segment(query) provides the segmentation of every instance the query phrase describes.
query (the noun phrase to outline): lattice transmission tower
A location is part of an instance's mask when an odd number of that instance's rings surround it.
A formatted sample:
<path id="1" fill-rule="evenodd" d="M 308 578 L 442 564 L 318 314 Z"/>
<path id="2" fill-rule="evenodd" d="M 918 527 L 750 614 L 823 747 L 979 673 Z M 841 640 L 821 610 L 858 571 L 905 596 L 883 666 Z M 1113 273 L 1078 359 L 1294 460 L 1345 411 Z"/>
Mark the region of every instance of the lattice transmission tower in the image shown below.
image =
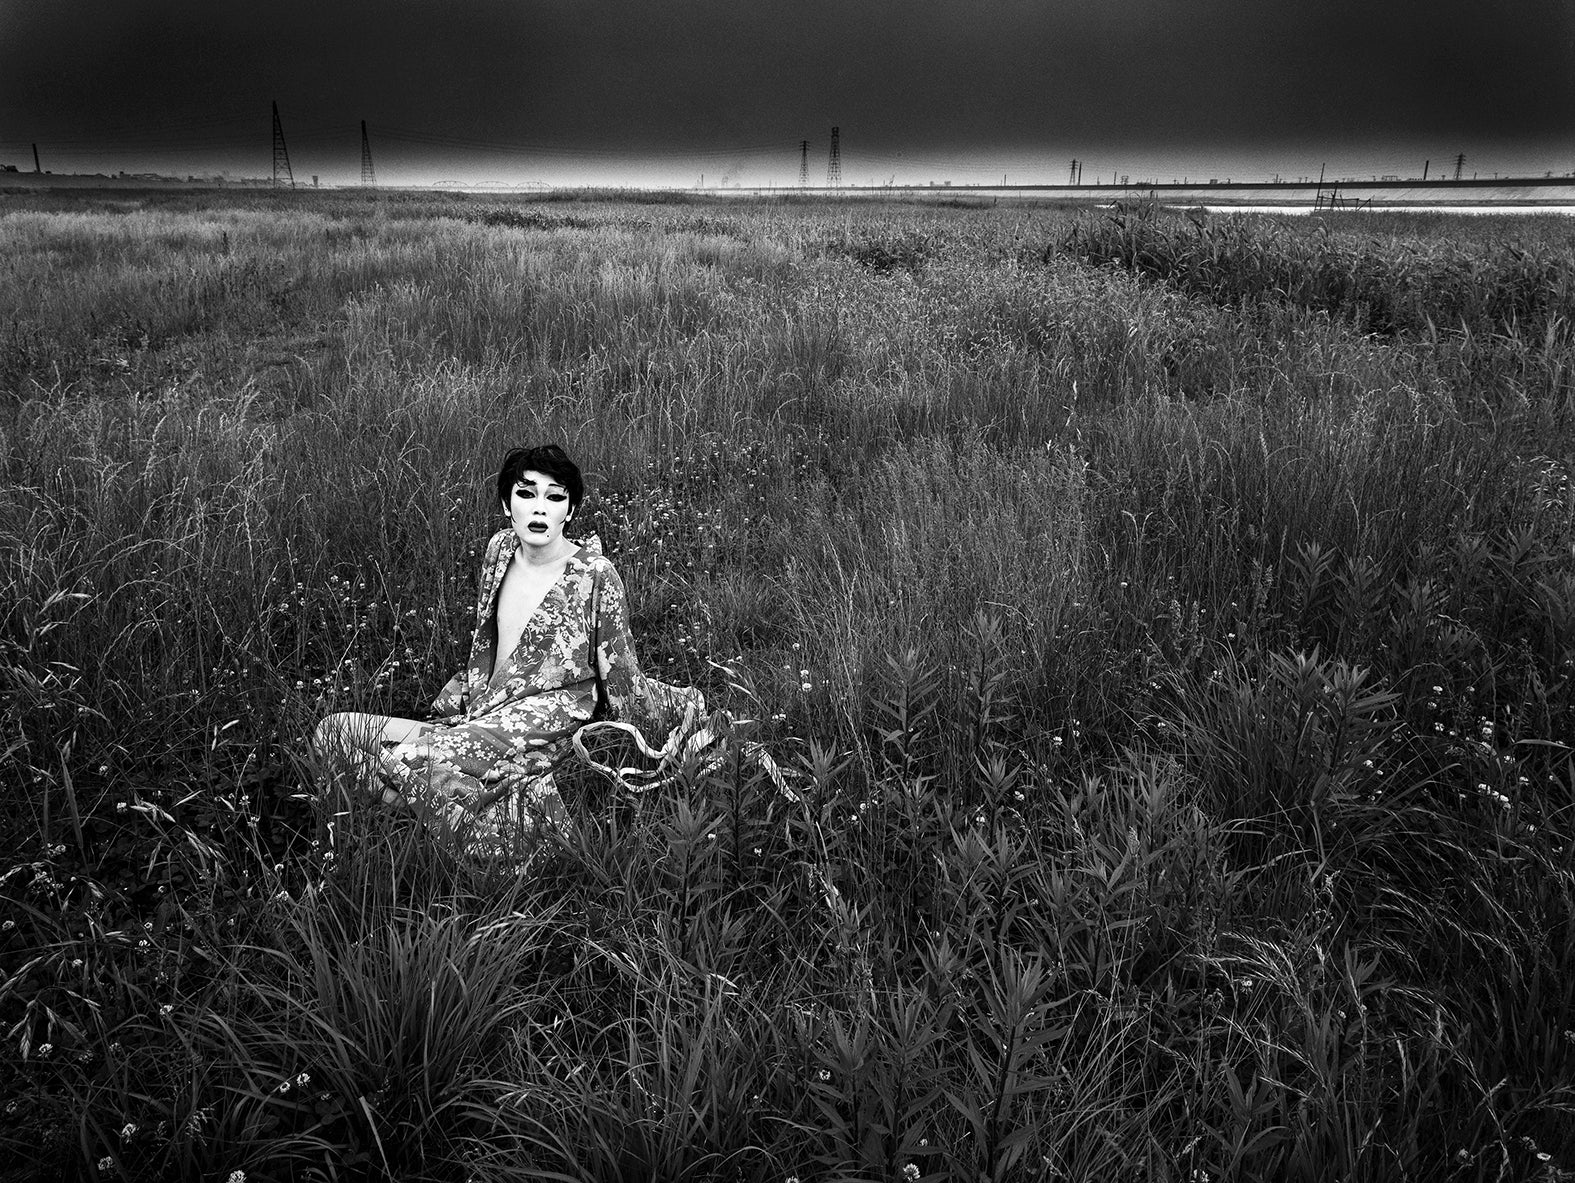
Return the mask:
<path id="1" fill-rule="evenodd" d="M 276 101 L 272 105 L 273 173 L 273 184 L 278 187 L 282 175 L 291 188 L 295 186 Z"/>
<path id="2" fill-rule="evenodd" d="M 801 189 L 808 187 L 808 154 L 809 140 L 801 140 L 801 160 L 798 184 Z"/>
<path id="3" fill-rule="evenodd" d="M 827 185 L 831 188 L 839 188 L 842 182 L 842 174 L 840 156 L 840 127 L 832 127 L 827 176 Z"/>
<path id="4" fill-rule="evenodd" d="M 1463 153 L 1457 155 L 1455 159 L 1454 180 L 1459 182 L 1462 178 L 1464 165 L 1466 158 Z"/>
<path id="5" fill-rule="evenodd" d="M 376 186 L 375 172 L 368 139 L 366 122 L 362 119 L 361 124 L 361 185 L 366 186 Z"/>

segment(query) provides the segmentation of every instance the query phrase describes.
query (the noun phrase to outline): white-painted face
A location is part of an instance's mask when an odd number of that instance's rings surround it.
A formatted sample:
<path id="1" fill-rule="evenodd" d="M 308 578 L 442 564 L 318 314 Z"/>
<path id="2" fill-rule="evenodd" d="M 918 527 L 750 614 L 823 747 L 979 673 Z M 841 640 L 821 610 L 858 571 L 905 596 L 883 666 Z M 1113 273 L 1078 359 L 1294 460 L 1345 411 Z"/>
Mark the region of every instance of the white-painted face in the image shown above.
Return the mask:
<path id="1" fill-rule="evenodd" d="M 571 518 L 570 501 L 567 489 L 553 478 L 534 470 L 526 470 L 515 486 L 507 507 L 512 527 L 524 545 L 545 550 L 557 548 L 563 536 L 564 524 Z"/>

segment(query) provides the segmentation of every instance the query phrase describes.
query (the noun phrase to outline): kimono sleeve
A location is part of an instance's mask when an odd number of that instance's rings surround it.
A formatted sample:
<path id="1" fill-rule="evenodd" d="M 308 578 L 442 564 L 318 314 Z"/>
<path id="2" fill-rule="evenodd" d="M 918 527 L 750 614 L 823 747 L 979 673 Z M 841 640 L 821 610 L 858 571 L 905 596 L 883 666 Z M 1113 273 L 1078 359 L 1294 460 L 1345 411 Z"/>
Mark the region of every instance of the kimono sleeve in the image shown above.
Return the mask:
<path id="1" fill-rule="evenodd" d="M 490 539 L 484 553 L 478 586 L 474 628 L 470 648 L 470 660 L 440 690 L 432 706 L 433 716 L 440 721 L 457 721 L 464 716 L 468 705 L 470 664 L 474 659 L 481 631 L 487 624 L 498 574 L 497 569 L 503 546 L 510 531 L 501 530 Z"/>
<path id="2" fill-rule="evenodd" d="M 601 571 L 597 627 L 598 641 L 595 659 L 607 693 L 610 719 L 640 726 L 654 722 L 649 686 L 635 653 L 629 622 L 625 589 L 615 569 L 609 563 Z"/>
<path id="3" fill-rule="evenodd" d="M 457 719 L 464 715 L 466 709 L 469 667 L 463 668 L 450 679 L 439 692 L 433 703 L 432 710 L 434 717 L 440 720 Z"/>

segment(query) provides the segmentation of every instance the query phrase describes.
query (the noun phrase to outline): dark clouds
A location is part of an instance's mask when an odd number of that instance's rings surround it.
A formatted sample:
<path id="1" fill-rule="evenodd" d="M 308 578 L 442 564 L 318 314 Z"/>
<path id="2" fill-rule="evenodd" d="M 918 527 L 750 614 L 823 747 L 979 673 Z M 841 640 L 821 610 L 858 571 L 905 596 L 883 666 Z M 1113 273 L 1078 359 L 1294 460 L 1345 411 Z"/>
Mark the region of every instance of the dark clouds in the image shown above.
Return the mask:
<path id="1" fill-rule="evenodd" d="M 268 102 L 276 98 L 302 153 L 342 154 L 341 139 L 365 117 L 391 151 L 461 157 L 501 143 L 541 152 L 714 152 L 719 174 L 729 153 L 746 162 L 768 147 L 812 138 L 820 151 L 832 123 L 877 164 L 918 152 L 964 159 L 1002 151 L 1072 153 L 1167 143 L 1202 149 L 1290 143 L 1551 142 L 1575 128 L 1575 18 L 1566 0 L 1487 5 L 1475 0 L 1076 0 L 414 0 L 49 0 L 0 0 L 0 145 L 40 139 L 64 148 L 220 154 L 227 143 L 246 148 L 266 136 Z"/>

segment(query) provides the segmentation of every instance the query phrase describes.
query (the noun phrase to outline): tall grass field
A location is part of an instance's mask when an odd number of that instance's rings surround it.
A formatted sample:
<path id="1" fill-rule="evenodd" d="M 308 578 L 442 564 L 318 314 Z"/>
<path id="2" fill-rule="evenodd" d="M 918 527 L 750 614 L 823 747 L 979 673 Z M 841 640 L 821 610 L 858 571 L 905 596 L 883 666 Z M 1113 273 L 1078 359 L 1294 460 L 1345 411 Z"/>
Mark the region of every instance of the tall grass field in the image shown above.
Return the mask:
<path id="1" fill-rule="evenodd" d="M 1575 236 L 1564 218 L 1339 213 L 1298 217 L 901 202 L 543 200 L 349 193 L 0 195 L 0 1179 L 283 1181 L 1231 1181 L 1575 1181 Z M 639 794 L 574 761 L 559 776 L 575 824 L 502 865 L 466 855 L 313 757 L 305 737 L 327 711 L 419 714 L 467 653 L 481 544 L 502 523 L 492 482 L 507 447 L 550 440 L 570 449 L 590 485 L 575 527 L 597 532 L 627 584 L 642 665 L 731 713 L 727 760 Z M 785 793 L 744 752 L 758 742 L 786 772 Z"/>

